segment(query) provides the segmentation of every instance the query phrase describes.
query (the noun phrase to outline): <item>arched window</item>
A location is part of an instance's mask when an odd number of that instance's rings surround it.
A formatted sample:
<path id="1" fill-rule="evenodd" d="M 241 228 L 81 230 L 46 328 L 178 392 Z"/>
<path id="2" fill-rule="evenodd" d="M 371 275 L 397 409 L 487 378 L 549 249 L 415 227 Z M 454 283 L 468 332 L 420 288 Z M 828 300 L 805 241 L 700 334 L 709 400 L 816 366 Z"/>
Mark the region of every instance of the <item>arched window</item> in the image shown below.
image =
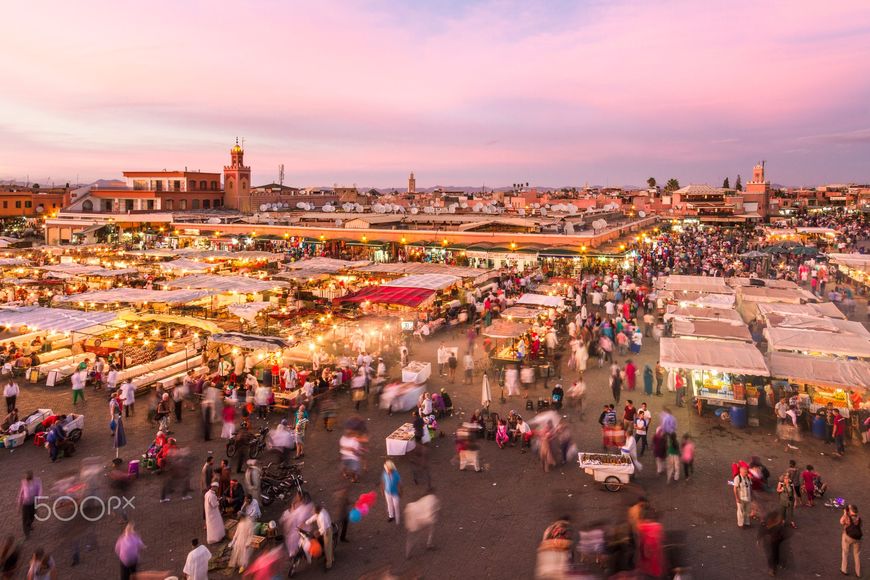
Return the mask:
<path id="1" fill-rule="evenodd" d="M 200 200 L 198 199 L 193 199 L 192 202 L 191 206 L 193 210 L 197 210 L 200 209 Z"/>
<path id="2" fill-rule="evenodd" d="M 192 179 L 189 183 L 188 190 L 191 191 L 196 189 L 196 182 L 193 180 Z"/>
<path id="3" fill-rule="evenodd" d="M 211 188 L 213 191 L 217 191 L 218 189 L 218 182 L 216 181 L 211 181 Z"/>
<path id="4" fill-rule="evenodd" d="M 173 210 L 174 206 L 174 201 L 170 199 L 168 199 L 164 201 L 165 209 L 169 210 Z"/>
<path id="5" fill-rule="evenodd" d="M 202 205 L 203 209 L 210 209 L 211 205 L 211 201 L 208 199 L 206 199 L 202 201 Z"/>
<path id="6" fill-rule="evenodd" d="M 228 193 L 234 189 L 234 183 L 232 179 L 227 179 L 226 183 L 225 184 L 225 189 Z"/>
<path id="7" fill-rule="evenodd" d="M 200 181 L 200 190 L 207 190 L 207 183 L 204 179 L 203 181 Z"/>
<path id="8" fill-rule="evenodd" d="M 186 210 L 187 208 L 187 200 L 182 199 L 182 200 L 179 201 L 179 209 L 182 210 Z"/>
<path id="9" fill-rule="evenodd" d="M 82 205 L 82 210 L 88 212 L 93 211 L 93 202 L 90 200 L 85 200 Z"/>

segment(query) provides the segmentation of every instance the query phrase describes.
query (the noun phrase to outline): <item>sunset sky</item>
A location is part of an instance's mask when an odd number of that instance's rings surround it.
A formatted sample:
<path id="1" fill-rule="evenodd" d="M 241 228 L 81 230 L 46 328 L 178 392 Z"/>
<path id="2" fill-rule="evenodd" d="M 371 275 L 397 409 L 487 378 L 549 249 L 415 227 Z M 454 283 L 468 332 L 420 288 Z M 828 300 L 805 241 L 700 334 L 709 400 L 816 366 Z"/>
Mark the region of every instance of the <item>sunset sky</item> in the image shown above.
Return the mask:
<path id="1" fill-rule="evenodd" d="M 440 185 L 506 185 L 521 180 L 544 186 L 595 184 L 641 184 L 650 176 L 719 185 L 724 177 L 747 176 L 756 160 L 767 159 L 770 180 L 787 185 L 870 181 L 870 4 L 866 0 L 702 1 L 557 0 L 544 2 L 436 0 L 341 1 L 174 1 L 136 2 L 16 2 L 5 4 L 0 65 L 0 179 L 68 181 L 118 177 L 126 169 L 220 169 L 236 136 L 245 137 L 246 157 L 258 184 L 276 180 L 278 164 L 285 163 L 287 184 L 403 186 L 410 170 L 417 174 L 419 188 Z"/>

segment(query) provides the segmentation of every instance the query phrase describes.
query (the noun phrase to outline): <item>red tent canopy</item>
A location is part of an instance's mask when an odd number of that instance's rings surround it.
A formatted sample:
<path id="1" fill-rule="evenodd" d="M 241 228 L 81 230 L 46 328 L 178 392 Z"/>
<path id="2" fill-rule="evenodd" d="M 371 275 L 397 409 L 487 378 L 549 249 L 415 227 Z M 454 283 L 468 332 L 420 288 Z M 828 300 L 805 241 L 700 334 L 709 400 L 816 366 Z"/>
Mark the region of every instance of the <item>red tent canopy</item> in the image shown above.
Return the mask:
<path id="1" fill-rule="evenodd" d="M 393 304 L 415 308 L 435 294 L 434 290 L 417 288 L 399 287 L 375 286 L 369 286 L 355 293 L 336 299 L 337 302 L 352 302 L 359 303 L 367 301 L 371 303 L 376 303 Z"/>

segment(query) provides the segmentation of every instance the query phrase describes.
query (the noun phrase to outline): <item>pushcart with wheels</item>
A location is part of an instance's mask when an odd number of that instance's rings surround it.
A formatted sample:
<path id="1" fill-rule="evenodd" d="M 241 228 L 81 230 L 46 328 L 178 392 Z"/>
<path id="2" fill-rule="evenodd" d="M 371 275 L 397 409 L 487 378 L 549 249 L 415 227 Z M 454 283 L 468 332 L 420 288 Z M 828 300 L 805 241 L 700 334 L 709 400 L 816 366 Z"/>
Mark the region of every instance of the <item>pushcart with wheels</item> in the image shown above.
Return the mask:
<path id="1" fill-rule="evenodd" d="M 601 482 L 605 489 L 612 492 L 616 492 L 629 483 L 631 477 L 636 468 L 627 454 L 588 453 L 580 452 L 578 461 L 579 465 L 588 474 L 592 475 L 596 482 Z"/>

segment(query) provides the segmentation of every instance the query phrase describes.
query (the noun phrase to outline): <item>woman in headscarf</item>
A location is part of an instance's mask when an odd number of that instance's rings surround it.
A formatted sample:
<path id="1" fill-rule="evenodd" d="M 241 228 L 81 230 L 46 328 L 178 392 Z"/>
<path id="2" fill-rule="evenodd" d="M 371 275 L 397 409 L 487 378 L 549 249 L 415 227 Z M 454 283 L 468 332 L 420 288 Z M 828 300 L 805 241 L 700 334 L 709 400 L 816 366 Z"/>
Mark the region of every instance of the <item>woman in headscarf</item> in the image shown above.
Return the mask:
<path id="1" fill-rule="evenodd" d="M 654 373 L 652 369 L 649 364 L 646 364 L 643 371 L 644 391 L 647 396 L 651 396 L 653 387 Z"/>

